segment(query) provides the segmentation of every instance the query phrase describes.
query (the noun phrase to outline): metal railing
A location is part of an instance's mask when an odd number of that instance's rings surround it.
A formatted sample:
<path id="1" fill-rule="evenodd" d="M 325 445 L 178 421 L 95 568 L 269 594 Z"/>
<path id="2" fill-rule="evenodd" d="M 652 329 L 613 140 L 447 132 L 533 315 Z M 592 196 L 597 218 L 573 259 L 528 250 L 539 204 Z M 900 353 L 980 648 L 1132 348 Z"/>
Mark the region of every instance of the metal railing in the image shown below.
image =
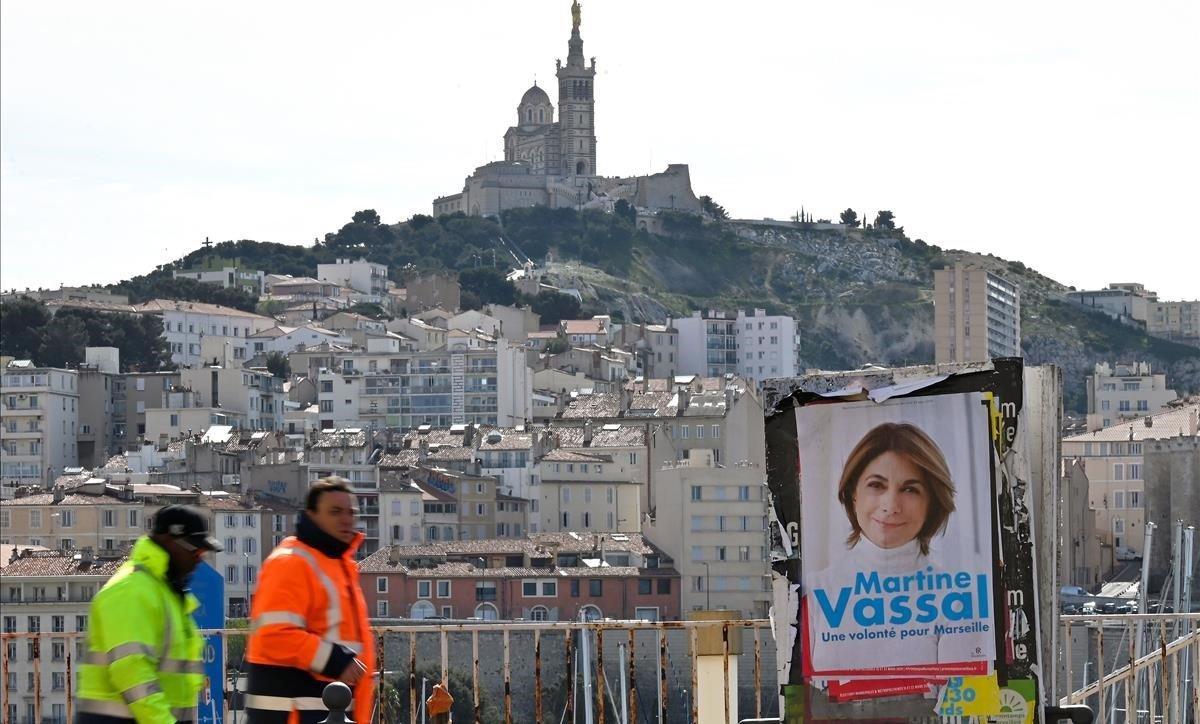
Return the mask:
<path id="1" fill-rule="evenodd" d="M 371 628 L 377 644 L 379 674 L 373 722 L 391 724 L 420 722 L 421 706 L 435 682 L 448 687 L 455 700 L 455 722 L 543 722 L 578 721 L 671 724 L 698 721 L 701 706 L 725 706 L 725 720 L 778 716 L 774 642 L 768 620 L 539 622 L 531 621 L 406 621 Z M 1 682 L 8 682 L 11 672 L 18 672 L 18 685 L 33 707 L 10 716 L 9 707 L 0 707 L 4 724 L 12 724 L 21 719 L 46 724 L 54 707 L 72 721 L 81 632 L 57 633 L 3 633 Z M 221 639 L 225 653 L 224 682 L 226 710 L 220 720 L 231 724 L 238 715 L 238 689 L 244 689 L 243 658 L 246 629 L 222 629 L 202 632 Z M 9 641 L 37 641 L 37 649 L 48 651 L 46 639 L 66 640 L 64 661 L 55 663 L 25 656 L 25 645 L 19 646 L 17 660 L 9 660 Z M 51 691 L 52 673 L 65 670 L 66 690 Z M 33 672 L 34 689 L 24 692 L 29 670 Z"/>
<path id="2" fill-rule="evenodd" d="M 1086 704 L 1095 712 L 1097 722 L 1109 724 L 1154 724 L 1194 721 L 1200 696 L 1195 670 L 1200 652 L 1200 613 L 1192 614 L 1111 614 L 1062 616 L 1063 640 L 1060 649 L 1060 670 L 1065 672 L 1068 694 L 1059 701 L 1063 705 Z"/>

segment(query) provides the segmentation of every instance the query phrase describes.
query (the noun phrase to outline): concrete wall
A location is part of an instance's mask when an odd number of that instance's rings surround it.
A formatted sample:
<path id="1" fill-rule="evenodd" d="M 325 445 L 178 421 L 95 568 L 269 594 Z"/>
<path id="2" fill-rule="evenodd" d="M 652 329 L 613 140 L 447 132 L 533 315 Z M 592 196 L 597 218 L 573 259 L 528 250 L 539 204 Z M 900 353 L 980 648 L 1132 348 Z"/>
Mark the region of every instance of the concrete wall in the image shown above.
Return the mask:
<path id="1" fill-rule="evenodd" d="M 1185 526 L 1200 526 L 1200 438 L 1194 435 L 1144 442 L 1144 472 L 1146 495 L 1146 518 L 1158 526 L 1154 545 L 1150 557 L 1150 590 L 1156 590 L 1161 586 L 1170 566 L 1171 549 L 1170 536 L 1173 520 L 1183 520 Z M 1193 575 L 1200 573 L 1200 556 L 1193 552 Z"/>

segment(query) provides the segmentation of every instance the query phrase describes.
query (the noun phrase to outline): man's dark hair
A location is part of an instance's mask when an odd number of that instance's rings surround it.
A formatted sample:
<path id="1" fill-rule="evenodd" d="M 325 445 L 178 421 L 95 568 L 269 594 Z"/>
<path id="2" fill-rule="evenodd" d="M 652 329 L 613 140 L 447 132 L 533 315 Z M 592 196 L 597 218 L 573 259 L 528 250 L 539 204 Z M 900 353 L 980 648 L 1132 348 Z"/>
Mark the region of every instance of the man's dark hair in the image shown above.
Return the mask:
<path id="1" fill-rule="evenodd" d="M 342 492 L 350 494 L 352 492 L 345 480 L 337 477 L 331 477 L 318 480 L 311 485 L 306 496 L 306 510 L 316 512 L 321 495 L 327 492 Z"/>

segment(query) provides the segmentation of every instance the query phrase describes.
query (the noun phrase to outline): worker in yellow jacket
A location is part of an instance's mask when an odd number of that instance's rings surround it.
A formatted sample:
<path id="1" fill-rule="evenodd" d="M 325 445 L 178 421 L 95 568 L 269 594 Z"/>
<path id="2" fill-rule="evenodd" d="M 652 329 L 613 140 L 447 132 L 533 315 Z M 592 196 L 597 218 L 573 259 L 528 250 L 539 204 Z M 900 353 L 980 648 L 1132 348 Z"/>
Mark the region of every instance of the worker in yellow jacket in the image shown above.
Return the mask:
<path id="1" fill-rule="evenodd" d="M 152 533 L 137 540 L 128 560 L 97 594 L 90 604 L 86 654 L 80 671 L 76 724 L 173 724 L 197 721 L 197 699 L 204 682 L 202 657 L 203 643 L 191 614 L 199 604 L 186 588 L 191 574 L 206 552 L 223 550 L 217 540 L 209 535 L 205 517 L 189 506 L 175 505 L 162 508 L 155 517 Z"/>

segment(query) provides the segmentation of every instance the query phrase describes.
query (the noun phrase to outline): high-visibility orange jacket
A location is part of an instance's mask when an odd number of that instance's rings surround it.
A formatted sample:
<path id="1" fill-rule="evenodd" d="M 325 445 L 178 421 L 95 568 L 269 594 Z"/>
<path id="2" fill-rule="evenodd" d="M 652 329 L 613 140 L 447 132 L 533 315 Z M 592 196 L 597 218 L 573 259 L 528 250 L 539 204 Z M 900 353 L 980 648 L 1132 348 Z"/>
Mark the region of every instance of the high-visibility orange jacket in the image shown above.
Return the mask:
<path id="1" fill-rule="evenodd" d="M 354 556 L 364 537 L 361 532 L 347 548 L 317 529 L 314 523 L 302 514 L 297 536 L 286 537 L 264 563 L 251 611 L 251 632 L 246 653 L 248 679 L 245 703 L 250 724 L 315 724 L 327 716 L 321 697 L 325 684 L 337 678 L 356 657 L 362 661 L 368 671 L 354 688 L 354 721 L 369 724 L 372 713 L 376 654 Z"/>

